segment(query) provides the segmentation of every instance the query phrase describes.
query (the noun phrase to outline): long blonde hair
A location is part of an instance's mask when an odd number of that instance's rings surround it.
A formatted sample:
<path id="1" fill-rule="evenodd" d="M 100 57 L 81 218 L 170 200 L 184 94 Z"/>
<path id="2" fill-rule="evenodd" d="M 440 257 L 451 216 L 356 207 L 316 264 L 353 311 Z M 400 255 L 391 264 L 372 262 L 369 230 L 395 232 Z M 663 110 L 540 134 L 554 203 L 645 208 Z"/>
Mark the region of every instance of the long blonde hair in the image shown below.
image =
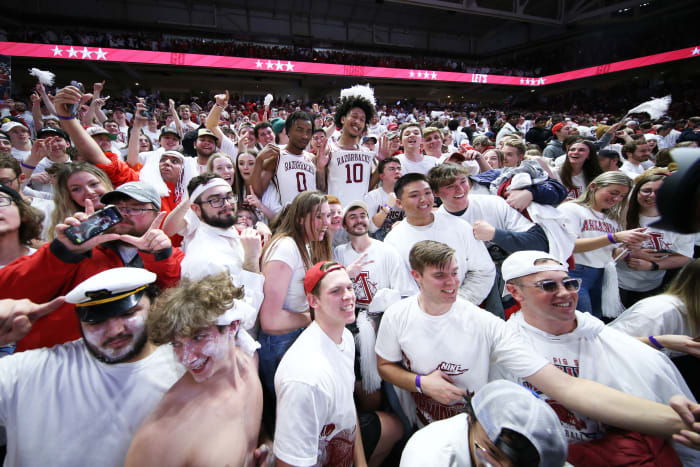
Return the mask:
<path id="1" fill-rule="evenodd" d="M 51 224 L 47 233 L 47 238 L 52 241 L 55 237 L 54 229 L 56 225 L 61 223 L 68 217 L 79 211 L 84 211 L 84 207 L 79 205 L 73 201 L 67 186 L 68 180 L 73 174 L 81 172 L 86 172 L 91 174 L 98 178 L 103 184 L 107 192 L 113 191 L 113 187 L 109 178 L 105 172 L 90 163 L 79 161 L 60 164 L 54 164 L 56 175 L 56 182 L 54 186 L 54 201 L 55 207 L 52 214 Z"/>
<path id="2" fill-rule="evenodd" d="M 678 297 L 685 305 L 687 312 L 687 320 L 693 337 L 700 334 L 700 293 L 696 290 L 700 281 L 700 259 L 694 259 L 684 266 L 670 283 L 667 289 L 664 293 Z"/>
<path id="3" fill-rule="evenodd" d="M 319 191 L 306 191 L 297 195 L 290 205 L 286 206 L 276 217 L 271 224 L 276 226 L 273 236 L 265 247 L 262 255 L 263 261 L 267 254 L 281 238 L 288 237 L 293 239 L 299 251 L 307 270 L 319 261 L 327 261 L 332 259 L 331 240 L 327 234 L 322 241 L 311 239 L 307 240 L 305 220 L 309 215 L 313 216 L 321 208 L 321 204 L 328 201 L 327 196 Z"/>
<path id="4" fill-rule="evenodd" d="M 613 185 L 622 185 L 631 189 L 633 184 L 631 179 L 626 175 L 618 171 L 610 171 L 602 173 L 592 180 L 588 185 L 585 191 L 573 202 L 586 207 L 593 208 L 595 203 L 594 197 L 596 192 L 602 188 Z M 609 219 L 621 224 L 622 213 L 625 209 L 627 204 L 627 196 L 620 202 L 611 208 L 601 210 Z"/>

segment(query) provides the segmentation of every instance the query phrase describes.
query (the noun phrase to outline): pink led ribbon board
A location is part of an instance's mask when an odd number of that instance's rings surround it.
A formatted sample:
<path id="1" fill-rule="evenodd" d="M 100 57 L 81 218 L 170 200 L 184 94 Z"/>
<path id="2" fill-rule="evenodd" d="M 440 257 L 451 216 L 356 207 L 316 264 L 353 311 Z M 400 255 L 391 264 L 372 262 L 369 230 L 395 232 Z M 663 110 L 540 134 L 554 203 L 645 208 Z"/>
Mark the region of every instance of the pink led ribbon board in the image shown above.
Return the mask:
<path id="1" fill-rule="evenodd" d="M 525 77 L 394 68 L 319 63 L 195 54 L 171 52 L 159 52 L 139 50 L 104 48 L 64 45 L 6 42 L 0 42 L 0 54 L 11 56 L 135 63 L 233 69 L 275 73 L 353 76 L 369 78 L 382 78 L 429 82 L 460 82 L 474 84 L 508 85 L 533 87 L 562 82 L 700 56 L 700 46 L 693 47 L 622 61 L 541 77 Z"/>

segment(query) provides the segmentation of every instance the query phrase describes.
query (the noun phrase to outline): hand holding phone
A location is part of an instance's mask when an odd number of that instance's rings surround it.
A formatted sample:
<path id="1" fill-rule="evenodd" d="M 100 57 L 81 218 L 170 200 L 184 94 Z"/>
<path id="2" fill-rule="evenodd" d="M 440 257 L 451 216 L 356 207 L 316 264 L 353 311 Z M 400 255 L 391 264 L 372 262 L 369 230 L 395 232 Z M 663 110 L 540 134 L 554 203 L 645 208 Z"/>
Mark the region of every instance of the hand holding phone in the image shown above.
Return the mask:
<path id="1" fill-rule="evenodd" d="M 115 206 L 109 205 L 89 216 L 85 221 L 78 225 L 67 228 L 64 233 L 69 240 L 75 245 L 80 245 L 94 237 L 104 232 L 121 221 L 123 217 Z"/>

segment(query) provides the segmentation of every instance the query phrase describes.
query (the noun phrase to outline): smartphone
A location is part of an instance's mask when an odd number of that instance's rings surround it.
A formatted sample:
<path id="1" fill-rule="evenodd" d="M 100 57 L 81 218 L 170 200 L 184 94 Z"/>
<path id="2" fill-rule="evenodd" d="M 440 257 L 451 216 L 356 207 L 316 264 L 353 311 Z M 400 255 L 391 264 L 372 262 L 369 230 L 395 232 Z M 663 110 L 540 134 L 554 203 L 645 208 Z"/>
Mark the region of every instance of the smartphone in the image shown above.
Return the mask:
<path id="1" fill-rule="evenodd" d="M 85 91 L 83 84 L 79 82 L 75 81 L 70 81 L 70 85 L 75 87 L 84 95 Z M 78 104 L 74 104 L 70 107 L 71 115 L 73 116 L 77 116 L 78 114 L 79 106 L 79 102 Z"/>
<path id="2" fill-rule="evenodd" d="M 110 205 L 94 213 L 78 226 L 72 226 L 64 231 L 69 240 L 75 245 L 79 245 L 102 233 L 111 227 L 122 221 L 122 216 L 115 206 Z"/>

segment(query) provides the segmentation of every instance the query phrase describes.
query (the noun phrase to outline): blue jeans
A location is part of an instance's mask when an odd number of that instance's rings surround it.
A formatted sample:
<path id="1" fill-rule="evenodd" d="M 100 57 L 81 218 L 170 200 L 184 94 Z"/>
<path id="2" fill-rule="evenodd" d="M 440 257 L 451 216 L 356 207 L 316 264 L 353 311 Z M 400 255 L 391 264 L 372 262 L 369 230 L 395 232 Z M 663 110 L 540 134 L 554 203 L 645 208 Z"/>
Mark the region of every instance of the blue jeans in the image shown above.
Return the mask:
<path id="1" fill-rule="evenodd" d="M 285 334 L 277 335 L 268 335 L 261 331 L 259 332 L 258 340 L 261 345 L 259 352 L 259 370 L 262 383 L 266 390 L 274 397 L 275 393 L 274 382 L 275 373 L 283 356 L 295 341 L 304 329 L 301 328 Z"/>
<path id="2" fill-rule="evenodd" d="M 569 276 L 575 278 L 581 278 L 582 282 L 581 287 L 578 293 L 578 303 L 577 310 L 590 313 L 599 318 L 602 318 L 602 313 L 601 304 L 604 270 L 604 268 L 594 268 L 578 264 L 576 264 L 575 269 L 569 271 Z"/>

